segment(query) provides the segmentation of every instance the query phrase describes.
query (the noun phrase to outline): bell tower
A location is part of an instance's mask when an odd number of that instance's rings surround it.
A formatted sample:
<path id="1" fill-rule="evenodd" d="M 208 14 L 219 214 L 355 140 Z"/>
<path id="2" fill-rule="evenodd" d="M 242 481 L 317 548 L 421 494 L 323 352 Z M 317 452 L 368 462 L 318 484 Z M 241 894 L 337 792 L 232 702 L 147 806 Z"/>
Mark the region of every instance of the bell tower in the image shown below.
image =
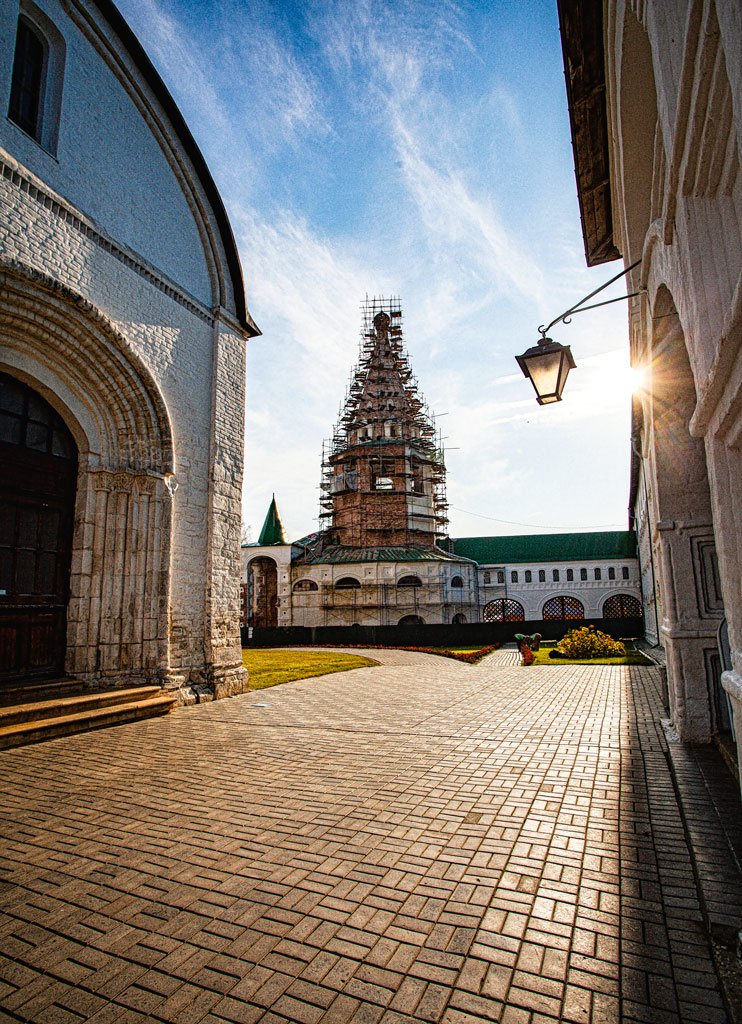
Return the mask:
<path id="1" fill-rule="evenodd" d="M 359 362 L 354 370 L 333 438 L 324 445 L 320 522 L 327 543 L 355 548 L 380 547 L 433 547 L 446 530 L 445 468 L 442 448 L 429 412 L 410 369 L 402 338 L 402 314 L 397 300 L 368 299 L 364 302 Z"/>

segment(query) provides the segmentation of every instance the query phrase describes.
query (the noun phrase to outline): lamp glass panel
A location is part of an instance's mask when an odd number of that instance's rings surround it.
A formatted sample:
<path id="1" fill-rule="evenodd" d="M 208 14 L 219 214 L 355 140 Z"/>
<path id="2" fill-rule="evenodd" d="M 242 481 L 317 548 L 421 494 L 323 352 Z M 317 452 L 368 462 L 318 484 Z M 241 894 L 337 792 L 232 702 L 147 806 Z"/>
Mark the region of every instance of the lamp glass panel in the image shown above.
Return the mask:
<path id="1" fill-rule="evenodd" d="M 525 357 L 524 362 L 537 394 L 545 402 L 559 400 L 566 376 L 562 369 L 563 351 L 547 352 Z"/>

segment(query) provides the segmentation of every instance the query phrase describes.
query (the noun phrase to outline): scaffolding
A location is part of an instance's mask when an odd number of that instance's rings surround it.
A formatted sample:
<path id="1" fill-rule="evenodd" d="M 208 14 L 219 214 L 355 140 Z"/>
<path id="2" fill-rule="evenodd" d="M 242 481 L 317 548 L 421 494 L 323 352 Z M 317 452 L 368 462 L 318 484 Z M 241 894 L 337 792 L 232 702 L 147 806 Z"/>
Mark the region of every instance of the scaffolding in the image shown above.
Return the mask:
<path id="1" fill-rule="evenodd" d="M 401 305 L 398 298 L 367 298 L 361 305 L 362 320 L 358 363 L 352 371 L 332 438 L 323 443 L 319 525 L 326 542 L 362 547 L 386 544 L 431 546 L 446 534 L 448 522 L 444 453 L 441 437 L 413 375 L 404 346 Z"/>

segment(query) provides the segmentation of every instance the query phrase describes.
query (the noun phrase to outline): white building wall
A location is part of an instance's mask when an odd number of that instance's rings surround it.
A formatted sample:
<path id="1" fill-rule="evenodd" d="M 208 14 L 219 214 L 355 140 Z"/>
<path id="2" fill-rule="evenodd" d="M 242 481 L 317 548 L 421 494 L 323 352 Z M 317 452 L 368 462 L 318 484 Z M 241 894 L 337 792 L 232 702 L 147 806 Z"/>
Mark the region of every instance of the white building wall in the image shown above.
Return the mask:
<path id="1" fill-rule="evenodd" d="M 592 561 L 569 562 L 544 562 L 499 564 L 483 564 L 479 566 L 480 617 L 483 618 L 485 605 L 494 599 L 505 598 L 519 602 L 523 607 L 525 620 L 541 619 L 545 602 L 555 596 L 574 597 L 584 605 L 586 619 L 602 617 L 603 602 L 613 595 L 624 594 L 641 599 L 638 563 L 636 559 L 597 559 Z M 595 580 L 595 569 L 600 570 L 601 580 Z M 554 571 L 559 572 L 559 581 L 553 580 Z M 610 569 L 614 569 L 615 579 L 610 578 Z M 527 573 L 531 573 L 531 582 L 526 582 Z M 544 573 L 544 581 L 539 580 L 539 573 Z M 588 578 L 582 581 L 582 569 Z M 624 570 L 628 571 L 628 579 L 624 579 Z M 571 570 L 573 579 L 569 581 L 568 574 Z"/>
<path id="2" fill-rule="evenodd" d="M 37 0 L 33 3 L 8 1 L 0 5 L 0 56 L 4 70 L 12 67 L 18 12 L 26 10 L 33 21 L 38 10 L 47 16 L 61 36 L 66 50 L 57 146 L 55 153 L 46 150 L 5 117 L 0 118 L 0 145 L 14 154 L 20 162 L 36 172 L 47 184 L 103 227 L 112 237 L 134 249 L 204 304 L 212 305 L 212 280 L 205 254 L 205 241 L 192 209 L 195 199 L 173 153 L 167 125 L 152 111 L 146 111 L 137 92 L 137 74 L 126 54 L 101 41 L 101 34 L 110 36 L 94 6 L 77 0 L 63 6 L 55 0 Z M 6 114 L 10 95 L 10 74 L 0 75 L 0 109 Z"/>
<path id="3" fill-rule="evenodd" d="M 245 331 L 236 318 L 230 276 L 209 199 L 157 100 L 92 3 L 39 0 L 39 6 L 61 34 L 67 47 L 56 158 L 3 116 L 0 124 L 0 260 L 68 287 L 118 332 L 148 372 L 165 405 L 173 442 L 173 466 L 166 479 L 172 505 L 169 570 L 168 626 L 164 638 L 172 684 L 206 683 L 218 696 L 244 687 L 238 632 L 239 543 L 245 385 Z M 66 381 L 52 354 L 43 362 L 27 352 L 21 342 L 1 336 L 0 365 L 58 398 L 78 440 L 86 467 L 101 466 L 104 446 L 96 434 L 97 413 Z M 7 111 L 18 4 L 10 2 L 0 8 L 0 102 Z M 32 19 L 38 9 L 23 0 Z"/>

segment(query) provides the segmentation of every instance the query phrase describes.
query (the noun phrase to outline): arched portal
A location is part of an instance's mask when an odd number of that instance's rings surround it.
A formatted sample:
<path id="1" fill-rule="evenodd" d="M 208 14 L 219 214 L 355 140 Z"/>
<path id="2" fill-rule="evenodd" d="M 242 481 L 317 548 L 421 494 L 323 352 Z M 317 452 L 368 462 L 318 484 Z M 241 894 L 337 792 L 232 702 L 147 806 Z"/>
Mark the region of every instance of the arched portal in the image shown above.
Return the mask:
<path id="1" fill-rule="evenodd" d="M 66 646 L 66 625 L 78 457 L 76 442 L 59 414 L 35 391 L 6 374 L 0 373 L 0 520 L 0 687 L 5 688 L 13 679 L 63 674 Z"/>
<path id="2" fill-rule="evenodd" d="M 153 376 L 122 335 L 91 304 L 71 290 L 29 268 L 0 263 L 0 340 L 3 361 L 0 367 L 19 387 L 25 385 L 62 419 L 77 448 L 76 498 L 71 547 L 64 672 L 89 681 L 108 678 L 135 682 L 162 681 L 169 675 L 170 552 L 172 508 L 173 440 L 167 411 Z"/>
<path id="3" fill-rule="evenodd" d="M 648 399 L 650 439 L 654 541 L 659 553 L 659 578 L 663 614 L 662 631 L 667 654 L 668 684 L 672 717 L 683 741 L 707 741 L 723 711 L 723 694 L 720 683 L 721 670 L 716 635 L 724 611 L 719 581 L 704 440 L 690 435 L 689 424 L 696 407 L 696 390 L 682 325 L 669 289 L 662 285 L 657 292 L 652 319 L 651 382 Z"/>
<path id="4" fill-rule="evenodd" d="M 248 619 L 249 625 L 256 627 L 276 627 L 278 623 L 278 587 L 277 564 L 272 558 L 261 556 L 252 560 L 248 566 L 248 604 L 249 608 Z"/>

